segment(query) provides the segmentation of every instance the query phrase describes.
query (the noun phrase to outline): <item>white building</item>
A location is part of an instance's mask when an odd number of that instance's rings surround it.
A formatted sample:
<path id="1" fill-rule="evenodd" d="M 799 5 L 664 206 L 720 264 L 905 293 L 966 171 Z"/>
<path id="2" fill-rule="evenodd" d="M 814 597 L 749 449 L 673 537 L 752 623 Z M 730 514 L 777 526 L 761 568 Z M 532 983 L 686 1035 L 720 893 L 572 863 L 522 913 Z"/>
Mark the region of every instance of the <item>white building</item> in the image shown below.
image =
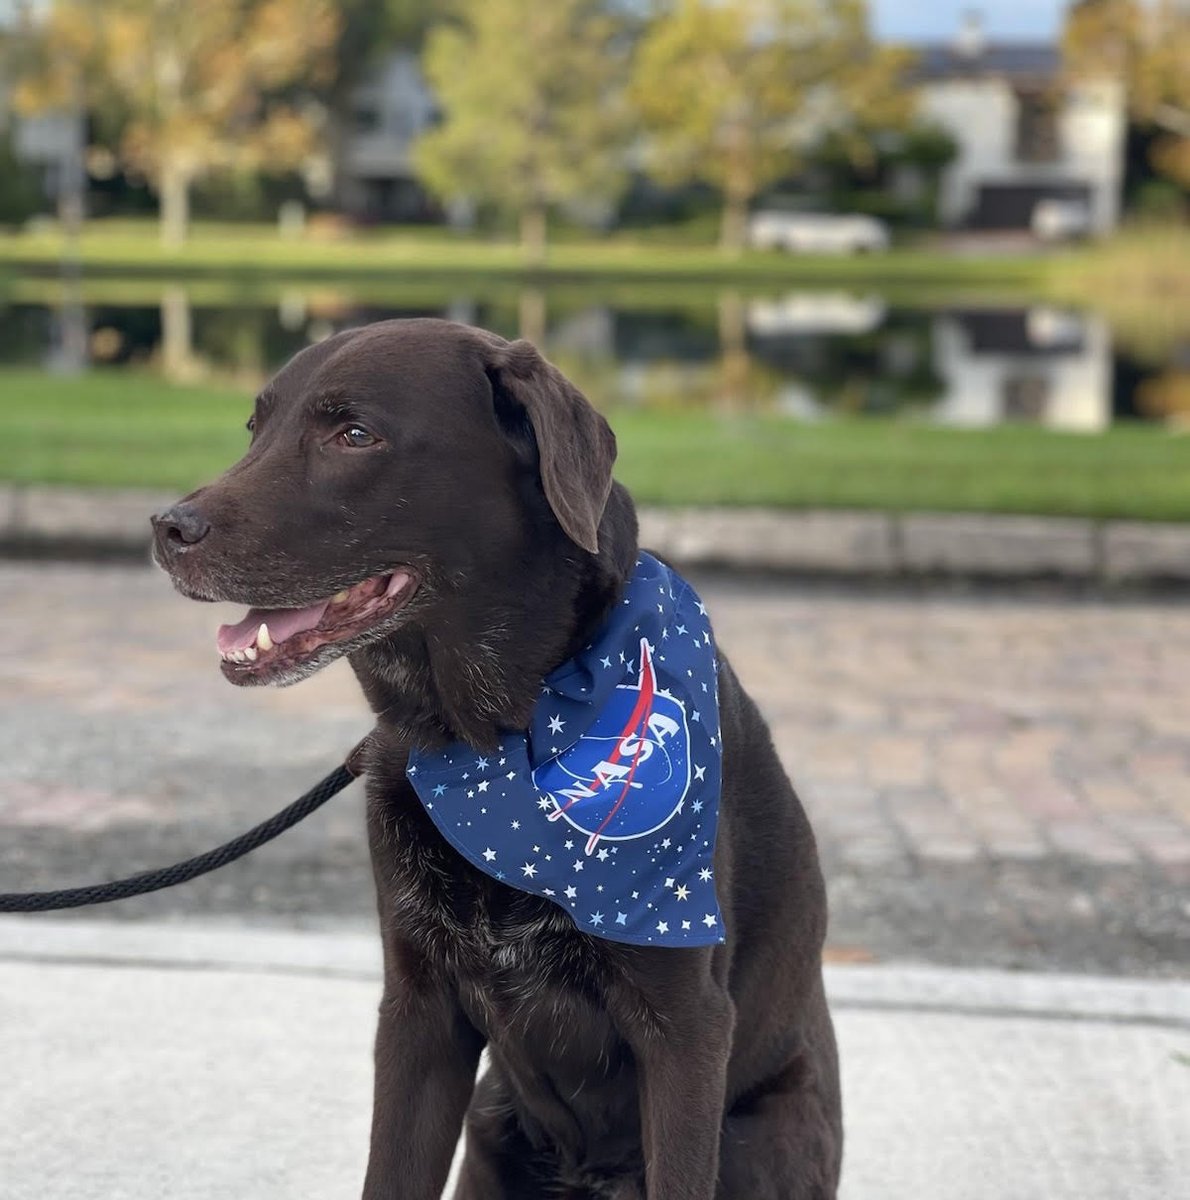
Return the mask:
<path id="1" fill-rule="evenodd" d="M 1117 224 L 1120 207 L 1126 115 L 1122 83 L 1108 80 L 1071 86 L 1062 81 L 1059 47 L 1048 44 L 990 42 L 985 39 L 978 19 L 970 18 L 952 43 L 919 47 L 920 115 L 945 129 L 958 144 L 958 155 L 943 174 L 939 210 L 946 226 L 1003 230 L 1030 228 L 1034 209 L 1040 200 L 1068 201 L 1085 206 L 1094 233 L 1107 233 Z"/>
<path id="2" fill-rule="evenodd" d="M 436 112 L 435 102 L 426 85 L 417 56 L 406 50 L 383 56 L 365 80 L 352 91 L 349 106 L 333 136 L 334 190 L 339 206 L 354 215 L 377 220 L 403 220 L 425 215 L 427 201 L 413 171 L 412 146 L 420 134 L 433 122 Z"/>
<path id="3" fill-rule="evenodd" d="M 1101 317 L 1040 307 L 1030 309 L 975 309 L 947 311 L 935 317 L 933 335 L 934 367 L 944 383 L 944 390 L 931 415 L 940 423 L 966 427 L 984 427 L 1019 421 L 1074 432 L 1100 432 L 1112 423 L 1113 360 L 1110 333 Z"/>

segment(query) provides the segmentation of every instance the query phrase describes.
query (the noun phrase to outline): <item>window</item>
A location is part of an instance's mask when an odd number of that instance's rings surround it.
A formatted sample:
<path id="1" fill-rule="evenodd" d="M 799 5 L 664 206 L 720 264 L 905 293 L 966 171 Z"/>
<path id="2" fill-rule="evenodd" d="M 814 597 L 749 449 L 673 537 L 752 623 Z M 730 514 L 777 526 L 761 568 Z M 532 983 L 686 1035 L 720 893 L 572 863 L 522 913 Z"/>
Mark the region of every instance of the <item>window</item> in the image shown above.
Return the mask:
<path id="1" fill-rule="evenodd" d="M 1059 156 L 1057 106 L 1054 96 L 1048 91 L 1019 92 L 1017 98 L 1018 104 L 1016 138 L 1016 156 L 1018 161 L 1030 163 L 1044 163 L 1056 161 Z"/>

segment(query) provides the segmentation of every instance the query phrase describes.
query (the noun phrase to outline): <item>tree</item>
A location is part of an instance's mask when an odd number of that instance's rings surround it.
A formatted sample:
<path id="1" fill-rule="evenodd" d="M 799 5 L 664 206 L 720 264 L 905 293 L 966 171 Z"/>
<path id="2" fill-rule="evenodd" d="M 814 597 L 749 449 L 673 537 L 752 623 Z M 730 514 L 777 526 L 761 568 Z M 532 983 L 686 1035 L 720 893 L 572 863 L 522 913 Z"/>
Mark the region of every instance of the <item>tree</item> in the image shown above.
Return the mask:
<path id="1" fill-rule="evenodd" d="M 173 247 L 185 241 L 188 226 L 190 189 L 196 181 L 217 170 L 285 169 L 296 165 L 311 151 L 317 120 L 301 107 L 299 88 L 325 81 L 333 71 L 333 50 L 339 19 L 330 0 L 62 0 L 55 0 L 39 28 L 40 64 L 23 83 L 18 98 L 27 108 L 58 105 L 83 78 L 87 103 L 119 126 L 118 151 L 123 165 L 144 175 L 159 196 L 162 240 Z"/>
<path id="2" fill-rule="evenodd" d="M 650 171 L 661 181 L 676 184 L 700 180 L 719 188 L 723 196 L 720 245 L 733 252 L 745 244 L 748 206 L 759 191 L 796 170 L 801 153 L 828 127 L 859 130 L 870 126 L 903 124 L 910 116 L 910 97 L 899 81 L 907 60 L 901 52 L 875 46 L 869 36 L 865 0 L 676 0 L 647 31 L 637 53 L 631 93 L 649 134 Z M 864 138 L 856 138 L 852 150 L 861 156 L 867 152 Z"/>
<path id="3" fill-rule="evenodd" d="M 415 148 L 415 165 L 427 186 L 445 200 L 467 197 L 519 217 L 521 241 L 531 262 L 544 259 L 549 211 L 565 203 L 612 199 L 625 178 L 622 150 L 626 128 L 619 96 L 625 57 L 620 25 L 605 5 L 586 0 L 556 0 L 528 5 L 521 0 L 459 0 L 459 22 L 430 30 L 423 67 L 444 116 L 440 125 L 426 133 Z"/>
<path id="4" fill-rule="evenodd" d="M 8 225 L 17 226 L 38 211 L 42 203 L 42 195 L 35 172 L 19 158 L 14 147 L 14 139 L 10 130 L 0 130 L 0 226 Z"/>
<path id="5" fill-rule="evenodd" d="M 1064 31 L 1063 50 L 1067 73 L 1072 80 L 1117 79 L 1125 86 L 1130 118 L 1137 124 L 1157 131 L 1149 153 L 1153 168 L 1184 188 L 1190 188 L 1190 8 L 1183 0 L 1082 0 L 1072 8 Z"/>

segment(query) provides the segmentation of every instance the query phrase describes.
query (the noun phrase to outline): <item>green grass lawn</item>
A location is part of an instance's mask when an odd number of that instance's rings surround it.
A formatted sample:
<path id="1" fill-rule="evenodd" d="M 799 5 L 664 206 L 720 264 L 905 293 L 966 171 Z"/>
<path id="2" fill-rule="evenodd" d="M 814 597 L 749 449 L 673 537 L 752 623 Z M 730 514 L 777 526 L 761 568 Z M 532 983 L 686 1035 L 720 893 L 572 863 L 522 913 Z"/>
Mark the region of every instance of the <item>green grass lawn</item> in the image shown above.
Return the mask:
<path id="1" fill-rule="evenodd" d="M 958 258 L 925 250 L 904 249 L 868 256 L 793 256 L 781 253 L 747 252 L 737 257 L 725 256 L 714 246 L 674 240 L 642 230 L 594 238 L 560 240 L 551 245 L 545 265 L 530 269 L 516 242 L 458 233 L 438 227 L 396 228 L 355 232 L 336 239 L 282 238 L 272 225 L 197 223 L 186 246 L 170 251 L 160 246 L 155 221 L 111 220 L 90 221 L 81 240 L 81 258 L 87 270 L 177 277 L 216 274 L 225 277 L 261 273 L 279 276 L 406 279 L 430 274 L 477 280 L 487 277 L 740 282 L 765 281 L 807 286 L 844 284 L 880 288 L 903 286 L 1021 290 L 1037 288 L 1046 271 L 1045 261 L 1030 257 Z M 0 267 L 57 269 L 63 249 L 60 234 L 54 228 L 34 233 L 0 233 Z"/>
<path id="2" fill-rule="evenodd" d="M 709 504 L 1032 513 L 1190 521 L 1190 438 L 1151 427 L 1120 427 L 1101 435 L 1058 434 L 1021 426 L 974 432 L 934 428 L 916 422 L 854 418 L 811 426 L 776 417 L 722 417 L 706 413 L 619 411 L 609 414 L 621 442 L 618 475 L 643 503 Z M 221 386 L 171 386 L 145 373 L 96 371 L 75 380 L 10 369 L 0 372 L 0 480 L 187 490 L 232 463 L 246 447 L 250 396 Z"/>

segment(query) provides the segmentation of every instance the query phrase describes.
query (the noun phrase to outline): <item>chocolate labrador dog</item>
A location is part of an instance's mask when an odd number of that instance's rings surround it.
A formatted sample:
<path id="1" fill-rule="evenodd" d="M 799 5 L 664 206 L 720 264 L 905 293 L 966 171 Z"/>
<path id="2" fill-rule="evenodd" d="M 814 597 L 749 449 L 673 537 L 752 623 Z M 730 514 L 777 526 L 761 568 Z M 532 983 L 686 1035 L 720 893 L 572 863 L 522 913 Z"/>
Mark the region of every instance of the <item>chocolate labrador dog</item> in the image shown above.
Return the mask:
<path id="1" fill-rule="evenodd" d="M 759 713 L 724 659 L 717 662 L 723 774 L 713 864 L 725 941 L 691 948 L 623 943 L 585 932 L 561 906 L 482 872 L 442 836 L 408 777 L 410 750 L 461 742 L 485 755 L 529 724 L 547 676 L 592 637 L 615 608 L 638 559 L 637 526 L 630 494 L 612 479 L 616 442 L 605 420 L 533 346 L 446 321 L 401 319 L 342 333 L 297 354 L 256 398 L 248 453 L 218 479 L 153 518 L 156 559 L 186 597 L 251 606 L 247 618 L 218 632 L 223 674 L 235 685 L 289 684 L 346 655 L 377 718 L 362 755 L 386 970 L 375 1050 L 374 1116 L 364 1196 L 370 1200 L 438 1200 L 464 1123 L 467 1141 L 457 1196 L 463 1200 L 823 1200 L 836 1194 L 842 1143 L 837 1053 L 820 970 L 827 909 L 814 838 Z M 491 1061 L 476 1079 L 483 1048 Z"/>

